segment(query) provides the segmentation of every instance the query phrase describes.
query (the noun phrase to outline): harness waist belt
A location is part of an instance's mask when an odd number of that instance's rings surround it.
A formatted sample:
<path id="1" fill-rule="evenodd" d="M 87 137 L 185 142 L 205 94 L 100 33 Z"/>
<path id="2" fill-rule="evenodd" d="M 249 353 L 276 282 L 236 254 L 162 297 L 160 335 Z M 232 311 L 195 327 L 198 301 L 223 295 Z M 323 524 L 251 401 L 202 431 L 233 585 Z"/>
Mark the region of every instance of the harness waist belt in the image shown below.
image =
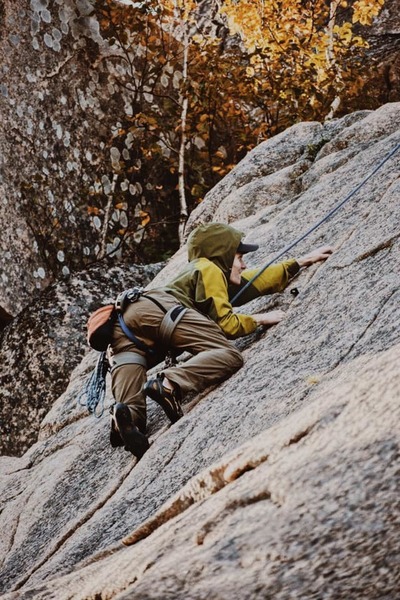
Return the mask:
<path id="1" fill-rule="evenodd" d="M 110 359 L 111 372 L 120 366 L 128 364 L 137 364 L 147 368 L 147 361 L 145 357 L 140 354 L 133 352 L 123 352 L 115 354 Z"/>

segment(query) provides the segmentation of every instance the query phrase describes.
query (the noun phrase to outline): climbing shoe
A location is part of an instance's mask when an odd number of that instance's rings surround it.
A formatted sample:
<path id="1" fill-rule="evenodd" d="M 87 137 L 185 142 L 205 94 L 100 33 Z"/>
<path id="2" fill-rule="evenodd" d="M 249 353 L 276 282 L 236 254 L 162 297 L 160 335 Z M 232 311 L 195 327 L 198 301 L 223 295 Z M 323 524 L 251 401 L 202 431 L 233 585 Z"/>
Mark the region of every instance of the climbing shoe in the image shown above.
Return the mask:
<path id="1" fill-rule="evenodd" d="M 121 437 L 119 432 L 116 426 L 116 422 L 114 417 L 114 413 L 115 403 L 114 405 L 110 407 L 111 420 L 110 437 L 110 444 L 113 448 L 120 447 L 124 446 L 124 442 Z"/>
<path id="2" fill-rule="evenodd" d="M 183 413 L 180 400 L 180 390 L 177 388 L 171 391 L 163 386 L 162 379 L 159 375 L 158 377 L 147 381 L 143 389 L 145 394 L 160 405 L 171 422 L 174 423 L 183 417 Z"/>
<path id="3" fill-rule="evenodd" d="M 114 447 L 123 445 L 126 451 L 131 452 L 139 460 L 149 448 L 149 443 L 147 438 L 138 428 L 134 423 L 128 406 L 122 403 L 117 403 L 112 408 L 112 421 L 110 439 L 111 445 L 113 445 L 111 438 L 113 434 L 113 426 L 114 428 L 114 433 L 119 435 L 122 443 L 115 443 L 118 442 L 116 435 L 113 437 Z"/>

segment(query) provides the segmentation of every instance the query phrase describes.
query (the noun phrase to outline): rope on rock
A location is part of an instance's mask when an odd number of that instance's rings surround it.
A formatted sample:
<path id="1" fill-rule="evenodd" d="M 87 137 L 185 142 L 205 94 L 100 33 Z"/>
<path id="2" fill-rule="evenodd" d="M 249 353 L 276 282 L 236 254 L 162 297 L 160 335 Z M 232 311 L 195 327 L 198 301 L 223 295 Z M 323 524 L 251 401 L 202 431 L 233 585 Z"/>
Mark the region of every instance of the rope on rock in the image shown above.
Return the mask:
<path id="1" fill-rule="evenodd" d="M 104 402 L 106 387 L 106 375 L 110 368 L 106 352 L 101 352 L 94 370 L 88 379 L 81 393 L 78 398 L 78 402 L 81 406 L 85 406 L 90 414 L 93 414 L 96 418 L 100 418 L 104 412 Z M 101 408 L 99 412 L 96 411 L 99 404 Z"/>
<path id="2" fill-rule="evenodd" d="M 81 406 L 85 406 L 90 414 L 93 414 L 96 418 L 100 418 L 104 412 L 104 403 L 106 388 L 106 376 L 110 368 L 106 352 L 101 352 L 94 370 L 88 379 L 81 393 L 78 397 L 78 402 Z M 252 283 L 269 267 L 290 250 L 302 241 L 330 218 L 360 190 L 400 148 L 400 142 L 393 149 L 377 166 L 368 176 L 363 179 L 359 185 L 320 220 L 296 240 L 288 245 L 254 275 L 232 299 L 231 303 L 233 306 L 235 302 Z M 100 404 L 100 411 L 96 410 Z"/>
<path id="3" fill-rule="evenodd" d="M 288 245 L 254 275 L 238 292 L 231 301 L 232 306 L 237 300 L 264 271 L 290 250 L 302 241 L 336 213 L 339 209 L 353 197 L 377 172 L 400 148 L 400 142 L 394 148 L 375 168 L 368 176 L 364 178 L 358 186 L 332 209 L 319 221 L 315 224 L 301 236 L 293 242 Z"/>

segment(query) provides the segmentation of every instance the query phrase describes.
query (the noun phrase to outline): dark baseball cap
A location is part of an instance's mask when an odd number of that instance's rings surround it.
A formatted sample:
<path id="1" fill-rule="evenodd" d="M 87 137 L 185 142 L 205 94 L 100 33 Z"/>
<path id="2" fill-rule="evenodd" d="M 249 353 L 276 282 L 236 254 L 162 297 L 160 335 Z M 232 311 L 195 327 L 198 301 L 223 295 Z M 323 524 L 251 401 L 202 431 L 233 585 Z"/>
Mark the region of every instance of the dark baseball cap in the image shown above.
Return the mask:
<path id="1" fill-rule="evenodd" d="M 258 250 L 259 246 L 260 245 L 254 244 L 245 244 L 247 243 L 240 242 L 238 247 L 237 249 L 237 253 L 242 254 L 244 254 Z"/>

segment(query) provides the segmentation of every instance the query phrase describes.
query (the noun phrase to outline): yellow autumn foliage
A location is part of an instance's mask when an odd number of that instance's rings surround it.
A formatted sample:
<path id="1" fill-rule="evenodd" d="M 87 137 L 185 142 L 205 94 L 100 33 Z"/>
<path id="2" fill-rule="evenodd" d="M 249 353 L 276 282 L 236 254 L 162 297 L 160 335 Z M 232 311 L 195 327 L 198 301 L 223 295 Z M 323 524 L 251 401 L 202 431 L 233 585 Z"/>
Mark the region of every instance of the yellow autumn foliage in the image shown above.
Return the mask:
<path id="1" fill-rule="evenodd" d="M 346 54 L 351 47 L 366 47 L 366 42 L 358 35 L 354 35 L 353 24 L 370 25 L 383 6 L 385 0 L 357 0 L 351 7 L 351 20 L 343 21 L 343 17 L 338 18 L 339 11 L 348 7 L 347 0 L 339 0 L 306 2 L 299 0 L 225 0 L 221 9 L 221 14 L 225 15 L 231 34 L 240 36 L 241 42 L 250 56 L 250 62 L 253 68 L 246 68 L 247 75 L 265 74 L 266 69 L 270 67 L 279 72 L 284 60 L 283 71 L 293 57 L 293 73 L 315 81 L 317 85 L 327 80 L 331 74 L 332 64 L 335 63 L 338 77 L 340 78 L 340 67 L 346 68 L 345 63 Z"/>
<path id="2" fill-rule="evenodd" d="M 354 3 L 353 8 L 353 13 L 352 22 L 355 23 L 359 22 L 362 25 L 371 25 L 373 20 L 379 13 L 384 3 L 384 0 L 359 0 Z"/>
<path id="3" fill-rule="evenodd" d="M 130 91 L 131 106 L 126 114 L 118 115 L 119 126 L 111 143 L 121 150 L 119 177 L 126 177 L 126 184 L 118 192 L 115 207 L 126 205 L 128 224 L 125 232 L 119 224 L 117 234 L 128 238 L 136 227 L 145 228 L 149 235 L 154 235 L 160 225 L 176 218 L 177 183 L 182 171 L 180 160 L 183 154 L 189 211 L 250 149 L 263 140 L 302 120 L 321 120 L 348 109 L 368 108 L 362 89 L 368 79 L 364 32 L 381 10 L 384 0 L 222 0 L 211 0 L 207 3 L 191 0 L 146 0 L 127 6 L 113 0 L 96 0 L 103 35 L 117 52 L 109 58 L 110 63 L 121 55 L 130 68 L 116 75 L 116 84 Z M 90 206 L 87 211 L 91 217 L 97 216 L 98 206 Z M 116 223 L 110 226 L 110 236 L 115 234 Z"/>

